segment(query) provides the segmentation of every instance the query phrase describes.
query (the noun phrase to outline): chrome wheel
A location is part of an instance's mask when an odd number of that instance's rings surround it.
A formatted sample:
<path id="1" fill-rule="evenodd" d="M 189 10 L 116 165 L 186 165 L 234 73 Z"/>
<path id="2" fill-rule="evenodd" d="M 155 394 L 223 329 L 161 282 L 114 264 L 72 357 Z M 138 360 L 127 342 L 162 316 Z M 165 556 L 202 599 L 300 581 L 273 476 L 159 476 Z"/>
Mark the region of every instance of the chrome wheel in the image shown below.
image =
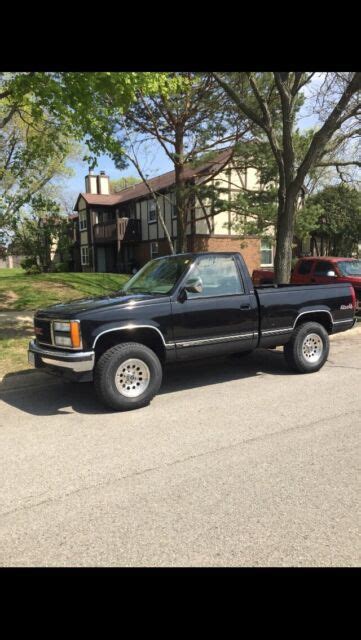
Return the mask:
<path id="1" fill-rule="evenodd" d="M 126 397 L 131 397 L 133 398 L 141 395 L 148 387 L 150 380 L 150 372 L 146 363 L 139 359 L 131 358 L 124 361 L 118 368 L 115 375 L 115 385 L 120 394 Z"/>
<path id="2" fill-rule="evenodd" d="M 314 333 L 309 333 L 305 338 L 302 344 L 302 352 L 303 356 L 307 362 L 312 363 L 317 363 L 320 359 L 322 355 L 323 351 L 323 343 L 322 339 L 318 334 Z"/>

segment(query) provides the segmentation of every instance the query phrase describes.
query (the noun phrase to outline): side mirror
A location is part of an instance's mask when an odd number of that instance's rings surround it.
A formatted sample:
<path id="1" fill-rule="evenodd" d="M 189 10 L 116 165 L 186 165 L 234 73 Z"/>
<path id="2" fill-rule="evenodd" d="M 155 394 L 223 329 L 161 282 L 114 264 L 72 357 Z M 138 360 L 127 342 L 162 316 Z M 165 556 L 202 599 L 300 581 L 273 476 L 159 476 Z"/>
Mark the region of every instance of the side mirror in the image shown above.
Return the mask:
<path id="1" fill-rule="evenodd" d="M 201 278 L 197 277 L 195 278 L 191 278 L 185 283 L 185 287 L 186 291 L 193 293 L 201 293 L 203 290 L 203 284 Z"/>
<path id="2" fill-rule="evenodd" d="M 336 274 L 337 273 L 333 270 L 329 270 L 326 274 L 327 277 L 337 277 Z"/>

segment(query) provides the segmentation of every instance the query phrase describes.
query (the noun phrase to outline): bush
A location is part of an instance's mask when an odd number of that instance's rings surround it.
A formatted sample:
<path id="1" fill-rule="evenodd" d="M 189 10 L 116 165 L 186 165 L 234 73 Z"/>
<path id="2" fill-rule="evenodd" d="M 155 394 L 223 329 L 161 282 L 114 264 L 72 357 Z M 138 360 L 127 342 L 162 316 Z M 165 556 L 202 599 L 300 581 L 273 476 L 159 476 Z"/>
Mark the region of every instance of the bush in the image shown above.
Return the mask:
<path id="1" fill-rule="evenodd" d="M 70 266 L 68 262 L 60 262 L 52 265 L 51 271 L 56 273 L 63 272 L 69 272 L 70 270 Z"/>
<path id="2" fill-rule="evenodd" d="M 41 271 L 40 267 L 36 264 L 32 264 L 27 270 L 26 268 L 26 275 L 36 275 L 41 273 Z"/>
<path id="3" fill-rule="evenodd" d="M 30 268 L 35 265 L 36 266 L 37 266 L 36 259 L 33 257 L 29 257 L 27 258 L 26 258 L 20 262 L 20 266 L 25 270 L 31 269 Z"/>

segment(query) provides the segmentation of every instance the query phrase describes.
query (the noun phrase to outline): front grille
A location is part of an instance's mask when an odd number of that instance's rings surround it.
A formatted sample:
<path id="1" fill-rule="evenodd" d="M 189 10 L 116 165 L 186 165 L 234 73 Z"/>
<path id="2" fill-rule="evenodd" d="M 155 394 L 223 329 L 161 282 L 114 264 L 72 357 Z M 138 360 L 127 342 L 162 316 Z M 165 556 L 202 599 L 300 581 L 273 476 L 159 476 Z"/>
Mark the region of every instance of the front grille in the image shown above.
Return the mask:
<path id="1" fill-rule="evenodd" d="M 51 322 L 48 320 L 43 320 L 35 318 L 34 321 L 34 325 L 35 331 L 36 341 L 41 344 L 47 344 L 52 345 L 51 328 Z"/>

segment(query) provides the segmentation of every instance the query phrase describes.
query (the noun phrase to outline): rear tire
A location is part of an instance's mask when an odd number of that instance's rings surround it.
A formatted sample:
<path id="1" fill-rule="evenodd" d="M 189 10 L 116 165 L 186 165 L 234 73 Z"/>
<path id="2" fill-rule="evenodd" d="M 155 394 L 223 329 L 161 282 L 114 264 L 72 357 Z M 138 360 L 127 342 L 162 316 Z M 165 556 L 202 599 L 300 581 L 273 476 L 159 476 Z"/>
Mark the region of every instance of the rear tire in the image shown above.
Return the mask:
<path id="1" fill-rule="evenodd" d="M 290 369 L 302 373 L 310 373 L 318 371 L 324 365 L 327 360 L 329 352 L 329 337 L 327 332 L 323 326 L 316 322 L 307 322 L 298 326 L 294 331 L 291 339 L 288 343 L 284 345 L 284 354 L 286 362 Z"/>
<path id="2" fill-rule="evenodd" d="M 96 364 L 94 379 L 96 393 L 101 402 L 108 407 L 115 410 L 130 410 L 146 406 L 158 392 L 162 381 L 162 367 L 158 357 L 151 349 L 139 343 L 124 343 L 114 346 L 103 353 Z"/>

